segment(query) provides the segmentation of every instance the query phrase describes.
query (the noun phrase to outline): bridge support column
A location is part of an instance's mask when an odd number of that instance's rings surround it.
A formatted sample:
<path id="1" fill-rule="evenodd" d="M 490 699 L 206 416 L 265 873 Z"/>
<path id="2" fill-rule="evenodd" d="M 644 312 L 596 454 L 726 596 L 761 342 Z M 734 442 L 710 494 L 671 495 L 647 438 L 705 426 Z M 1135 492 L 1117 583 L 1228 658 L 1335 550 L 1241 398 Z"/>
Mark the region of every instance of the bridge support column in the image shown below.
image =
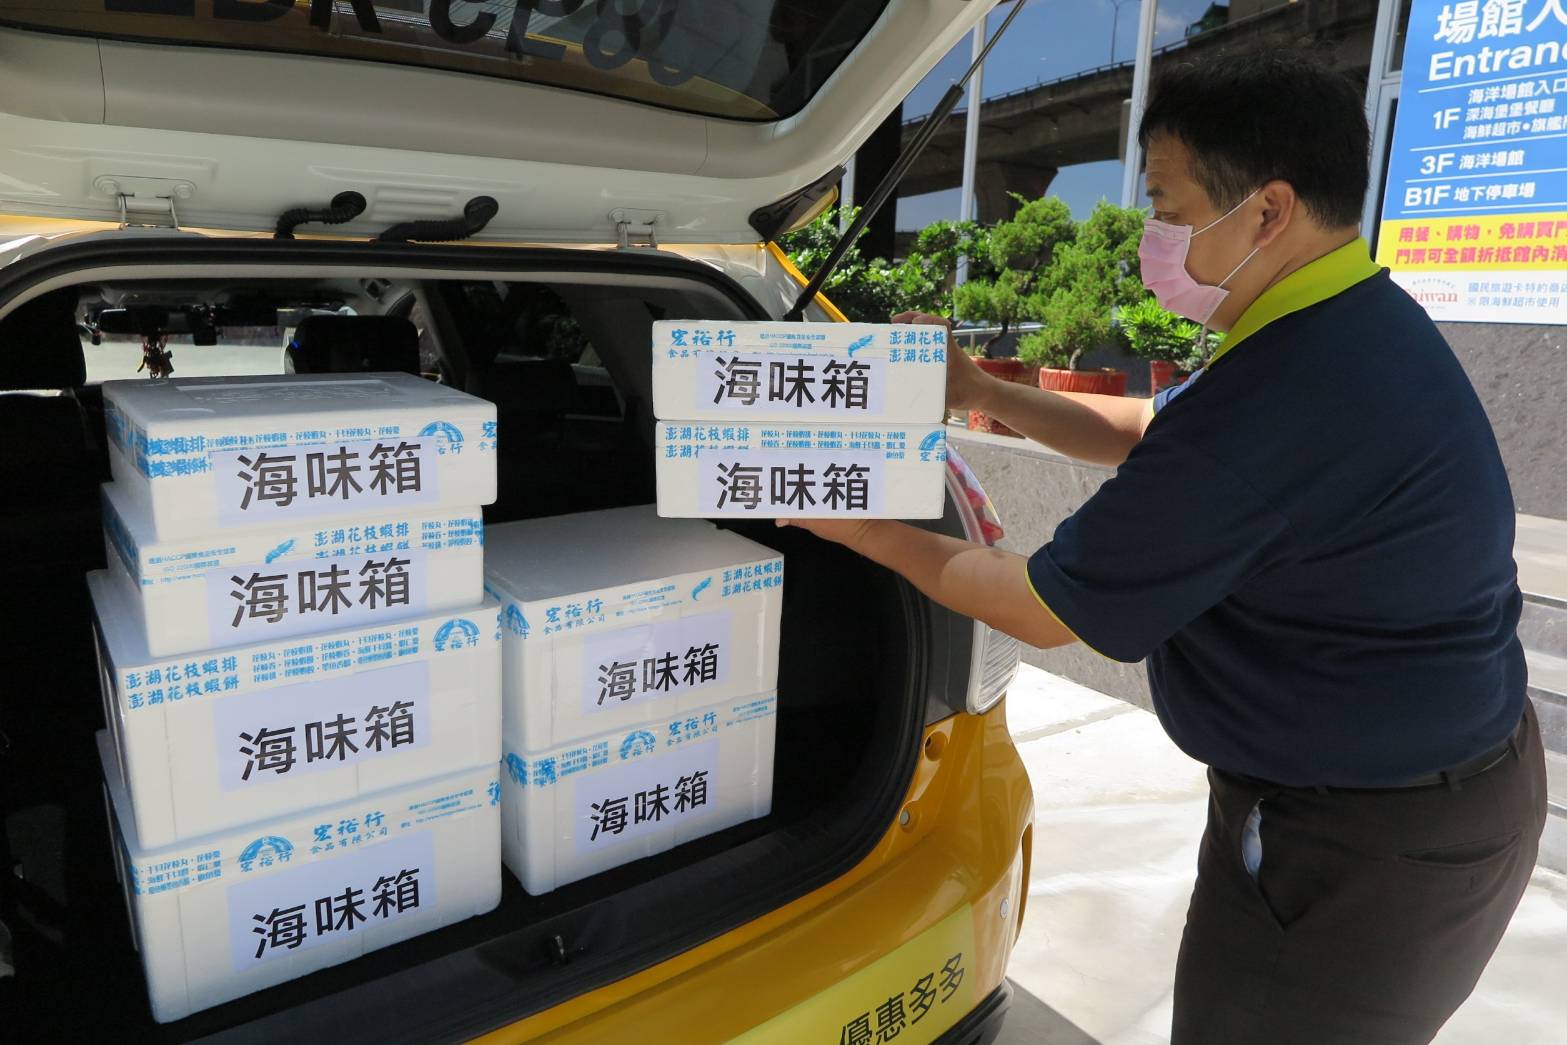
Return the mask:
<path id="1" fill-rule="evenodd" d="M 976 188 L 979 221 L 987 224 L 1009 219 L 1017 211 L 1018 203 L 1009 194 L 1016 193 L 1029 200 L 1043 196 L 1058 172 L 1057 168 L 1004 162 L 982 162 L 977 167 Z"/>

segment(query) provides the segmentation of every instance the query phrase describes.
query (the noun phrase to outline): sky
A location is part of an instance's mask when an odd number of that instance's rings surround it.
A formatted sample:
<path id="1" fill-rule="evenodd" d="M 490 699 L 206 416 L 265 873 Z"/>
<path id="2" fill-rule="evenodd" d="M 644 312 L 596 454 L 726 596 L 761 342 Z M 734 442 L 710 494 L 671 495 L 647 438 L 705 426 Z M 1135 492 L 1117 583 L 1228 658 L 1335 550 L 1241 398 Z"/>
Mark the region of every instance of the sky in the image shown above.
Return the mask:
<path id="1" fill-rule="evenodd" d="M 983 70 L 982 95 L 987 98 L 1110 63 L 1114 29 L 1114 60 L 1123 62 L 1133 59 L 1137 40 L 1139 0 L 1120 0 L 1118 18 L 1114 0 L 1022 0 L 1027 6 L 992 51 Z M 1110 160 L 1061 169 L 1048 191 L 1064 199 L 1077 217 L 1085 217 L 1100 198 L 1119 199 L 1123 164 Z M 970 59 L 971 41 L 966 36 L 909 95 L 902 110 L 905 119 L 928 113 L 949 85 L 962 75 Z M 897 201 L 897 229 L 917 229 L 935 219 L 959 217 L 960 190 L 952 189 Z M 1181 40 L 1186 26 L 1199 18 L 1213 0 L 1159 0 L 1154 47 Z M 989 31 L 994 32 L 1011 7 L 1003 4 L 989 15 Z"/>

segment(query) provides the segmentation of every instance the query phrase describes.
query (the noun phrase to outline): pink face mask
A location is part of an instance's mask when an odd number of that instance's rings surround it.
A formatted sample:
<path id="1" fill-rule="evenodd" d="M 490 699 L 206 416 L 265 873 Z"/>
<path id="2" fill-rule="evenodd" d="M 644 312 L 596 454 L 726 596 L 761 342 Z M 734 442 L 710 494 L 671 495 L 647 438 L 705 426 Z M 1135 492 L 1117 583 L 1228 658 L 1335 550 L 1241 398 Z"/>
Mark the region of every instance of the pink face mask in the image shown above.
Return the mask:
<path id="1" fill-rule="evenodd" d="M 1254 197 L 1259 188 L 1224 215 L 1195 232 L 1191 225 L 1174 225 L 1151 218 L 1147 219 L 1139 246 L 1142 279 L 1146 288 L 1154 294 L 1160 306 L 1206 327 L 1213 314 L 1229 294 L 1224 285 L 1252 259 L 1260 248 L 1256 248 L 1217 285 L 1200 284 L 1186 269 L 1190 240 L 1217 225 L 1237 211 Z"/>

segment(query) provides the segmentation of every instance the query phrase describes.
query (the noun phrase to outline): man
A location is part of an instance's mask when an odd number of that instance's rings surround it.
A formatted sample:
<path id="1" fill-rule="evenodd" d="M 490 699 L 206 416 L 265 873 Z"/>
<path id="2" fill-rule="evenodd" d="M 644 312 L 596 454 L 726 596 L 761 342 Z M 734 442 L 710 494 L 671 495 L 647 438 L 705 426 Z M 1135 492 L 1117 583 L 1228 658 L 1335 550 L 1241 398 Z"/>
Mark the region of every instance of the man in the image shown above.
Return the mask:
<path id="1" fill-rule="evenodd" d="M 1499 941 L 1532 872 L 1545 813 L 1543 753 L 1525 692 L 1511 494 L 1490 426 L 1463 371 L 1427 315 L 1373 263 L 1356 229 L 1368 180 L 1368 133 L 1358 89 L 1340 76 L 1298 59 L 1250 54 L 1177 70 L 1156 85 L 1140 127 L 1154 212 L 1140 250 L 1143 278 L 1163 304 L 1229 336 L 1204 371 L 1153 401 L 1059 394 L 994 381 L 956 352 L 949 363 L 950 405 L 978 409 L 1071 456 L 1118 467 L 1115 475 L 1028 560 L 895 522 L 842 520 L 796 523 L 899 572 L 934 600 L 1042 648 L 1080 641 L 1121 662 L 1146 658 L 1155 709 L 1176 744 L 1211 767 L 1209 815 L 1176 973 L 1173 1038 L 1177 1045 L 1398 1045 L 1428 1041 L 1469 993 Z"/>

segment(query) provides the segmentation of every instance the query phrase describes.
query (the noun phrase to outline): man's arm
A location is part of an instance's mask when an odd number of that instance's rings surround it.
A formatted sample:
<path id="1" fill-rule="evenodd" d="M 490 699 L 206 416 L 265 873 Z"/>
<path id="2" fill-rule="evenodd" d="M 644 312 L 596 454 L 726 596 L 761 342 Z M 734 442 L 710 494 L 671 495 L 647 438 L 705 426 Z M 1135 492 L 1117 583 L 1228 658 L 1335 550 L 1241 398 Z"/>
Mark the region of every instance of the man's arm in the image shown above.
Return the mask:
<path id="1" fill-rule="evenodd" d="M 1115 467 L 1121 464 L 1142 436 L 1153 415 L 1151 401 L 1095 394 L 1054 392 L 1000 380 L 982 371 L 973 360 L 956 348 L 946 319 L 922 313 L 908 312 L 893 317 L 895 322 L 947 326 L 949 331 L 947 361 L 947 402 L 950 408 L 982 410 L 1023 435 L 1068 456 L 1091 463 Z"/>
<path id="2" fill-rule="evenodd" d="M 954 611 L 979 620 L 1032 646 L 1052 649 L 1078 640 L 1039 600 L 1028 583 L 1025 557 L 892 521 L 833 519 L 779 521 L 779 525 L 793 525 L 839 543 L 899 574 L 934 601 Z"/>
<path id="3" fill-rule="evenodd" d="M 1056 392 L 1003 381 L 982 372 L 970 360 L 968 364 L 985 380 L 974 388 L 971 408 L 985 412 L 1021 434 L 1070 457 L 1090 463 L 1118 467 L 1141 438 L 1153 414 L 1150 400 L 1086 393 Z"/>

